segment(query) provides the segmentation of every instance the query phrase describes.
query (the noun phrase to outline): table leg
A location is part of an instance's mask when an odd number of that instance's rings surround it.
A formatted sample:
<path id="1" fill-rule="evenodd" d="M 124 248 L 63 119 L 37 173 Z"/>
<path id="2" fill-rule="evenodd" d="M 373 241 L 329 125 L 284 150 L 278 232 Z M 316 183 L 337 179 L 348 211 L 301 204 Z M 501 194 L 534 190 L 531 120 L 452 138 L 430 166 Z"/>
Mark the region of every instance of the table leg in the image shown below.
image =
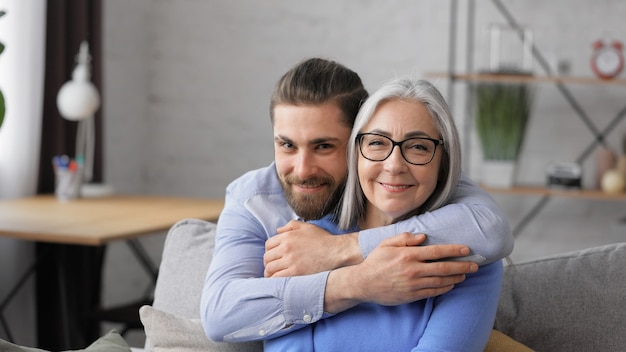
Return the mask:
<path id="1" fill-rule="evenodd" d="M 100 335 L 100 323 L 91 318 L 92 313 L 100 307 L 102 267 L 106 246 L 95 247 L 42 243 L 37 243 L 37 250 L 38 256 L 41 251 L 49 251 L 44 261 L 37 271 L 37 306 L 38 346 L 43 349 L 54 350 L 81 349 L 85 347 L 97 339 Z"/>
<path id="2" fill-rule="evenodd" d="M 0 303 L 0 323 L 7 337 L 7 340 L 11 342 L 15 342 L 9 325 L 4 316 L 4 312 L 7 307 L 23 286 L 27 281 L 35 272 L 40 262 L 40 257 L 37 257 L 34 261 L 21 276 L 16 283 L 11 289 L 4 299 Z M 42 257 L 46 255 L 46 252 L 41 254 Z"/>

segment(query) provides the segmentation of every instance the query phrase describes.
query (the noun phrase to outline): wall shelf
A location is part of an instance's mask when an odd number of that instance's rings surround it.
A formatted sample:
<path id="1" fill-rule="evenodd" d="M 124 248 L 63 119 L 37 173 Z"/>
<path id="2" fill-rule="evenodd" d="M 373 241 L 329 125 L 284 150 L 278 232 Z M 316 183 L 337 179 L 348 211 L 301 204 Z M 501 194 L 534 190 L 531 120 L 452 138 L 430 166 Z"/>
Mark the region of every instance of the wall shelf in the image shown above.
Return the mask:
<path id="1" fill-rule="evenodd" d="M 494 194 L 505 194 L 519 196 L 533 196 L 556 197 L 564 197 L 584 199 L 626 201 L 626 193 L 618 193 L 614 194 L 606 193 L 600 190 L 580 189 L 551 188 L 536 186 L 515 186 L 511 188 L 497 188 L 481 185 L 482 188 L 488 192 Z"/>
<path id="2" fill-rule="evenodd" d="M 626 79 L 601 79 L 593 77 L 554 76 L 505 75 L 501 74 L 459 74 L 461 73 L 453 74 L 445 72 L 427 72 L 426 76 L 430 78 L 443 78 L 463 81 L 486 82 L 504 82 L 527 83 L 553 83 L 589 85 L 621 85 L 626 86 Z"/>

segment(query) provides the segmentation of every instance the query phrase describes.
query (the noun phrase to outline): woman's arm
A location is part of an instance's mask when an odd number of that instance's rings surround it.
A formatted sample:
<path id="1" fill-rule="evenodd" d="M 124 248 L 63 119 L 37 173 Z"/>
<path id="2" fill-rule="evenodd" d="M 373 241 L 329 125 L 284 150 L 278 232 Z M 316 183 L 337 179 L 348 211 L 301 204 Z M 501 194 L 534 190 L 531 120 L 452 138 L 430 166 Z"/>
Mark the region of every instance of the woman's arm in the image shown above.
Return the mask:
<path id="1" fill-rule="evenodd" d="M 482 351 L 486 345 L 493 327 L 501 288 L 503 269 L 501 260 L 481 267 L 476 273 L 468 274 L 465 281 L 455 286 L 454 290 L 436 298 L 434 308 L 425 330 L 418 344 L 411 352 L 434 351 L 461 351 L 465 352 Z"/>

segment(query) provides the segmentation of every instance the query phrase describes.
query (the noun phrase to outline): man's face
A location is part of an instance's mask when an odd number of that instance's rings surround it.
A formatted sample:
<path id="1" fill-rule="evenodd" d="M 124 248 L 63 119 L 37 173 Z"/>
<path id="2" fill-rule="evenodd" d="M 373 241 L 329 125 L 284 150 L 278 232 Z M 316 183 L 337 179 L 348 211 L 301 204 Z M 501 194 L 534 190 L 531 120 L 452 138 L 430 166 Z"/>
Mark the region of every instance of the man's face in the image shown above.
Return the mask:
<path id="1" fill-rule="evenodd" d="M 342 111 L 335 105 L 330 103 L 322 105 L 306 105 L 300 106 L 280 104 L 274 107 L 274 133 L 275 161 L 279 178 L 289 204 L 297 215 L 307 220 L 320 218 L 328 213 L 338 202 L 342 194 L 347 172 L 347 164 L 346 147 L 351 131 L 342 121 Z"/>

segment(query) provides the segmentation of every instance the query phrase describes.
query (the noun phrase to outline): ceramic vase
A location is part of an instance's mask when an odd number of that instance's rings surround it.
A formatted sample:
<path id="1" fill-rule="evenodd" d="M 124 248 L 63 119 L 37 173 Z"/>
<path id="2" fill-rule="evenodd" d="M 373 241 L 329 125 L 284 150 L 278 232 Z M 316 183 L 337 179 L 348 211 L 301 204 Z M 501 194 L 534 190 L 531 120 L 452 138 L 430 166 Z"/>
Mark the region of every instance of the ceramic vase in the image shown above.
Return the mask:
<path id="1" fill-rule="evenodd" d="M 509 188 L 513 186 L 514 182 L 516 162 L 507 160 L 484 160 L 482 166 L 481 183 L 485 186 L 499 188 Z"/>

